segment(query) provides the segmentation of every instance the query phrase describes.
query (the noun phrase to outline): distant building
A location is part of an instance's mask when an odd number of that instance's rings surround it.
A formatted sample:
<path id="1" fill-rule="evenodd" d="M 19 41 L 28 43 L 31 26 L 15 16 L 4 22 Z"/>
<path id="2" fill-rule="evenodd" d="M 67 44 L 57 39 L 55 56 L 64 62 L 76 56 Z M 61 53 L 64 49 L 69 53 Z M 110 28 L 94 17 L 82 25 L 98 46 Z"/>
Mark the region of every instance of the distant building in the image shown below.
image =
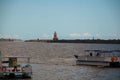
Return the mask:
<path id="1" fill-rule="evenodd" d="M 54 32 L 53 37 L 54 42 L 56 40 L 58 40 L 57 34 L 58 33 Z"/>

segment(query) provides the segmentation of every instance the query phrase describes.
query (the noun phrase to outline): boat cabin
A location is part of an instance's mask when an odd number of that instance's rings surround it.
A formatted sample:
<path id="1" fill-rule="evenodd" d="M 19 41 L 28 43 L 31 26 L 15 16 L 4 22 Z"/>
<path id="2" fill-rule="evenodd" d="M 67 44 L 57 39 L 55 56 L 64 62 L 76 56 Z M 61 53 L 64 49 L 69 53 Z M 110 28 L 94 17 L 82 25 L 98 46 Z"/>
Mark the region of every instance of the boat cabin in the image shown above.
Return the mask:
<path id="1" fill-rule="evenodd" d="M 120 57 L 120 51 L 118 50 L 110 50 L 112 51 L 108 50 L 109 51 L 105 50 L 85 50 L 85 54 L 86 56 L 90 56 L 103 57 L 107 57 L 116 56 Z"/>
<path id="2" fill-rule="evenodd" d="M 80 56 L 76 55 L 74 55 L 76 59 L 76 64 L 80 64 L 91 65 L 106 66 L 120 66 L 120 50 L 85 50 L 84 53 L 85 51 L 85 55 Z"/>
<path id="3" fill-rule="evenodd" d="M 30 57 L 26 57 L 14 56 L 10 56 L 2 57 L 1 52 L 0 54 L 0 79 L 3 78 L 1 79 L 15 78 L 31 78 L 32 74 L 32 67 L 29 63 L 30 61 Z M 23 64 L 18 63 L 19 58 L 20 59 L 27 59 L 27 61 L 28 59 L 27 64 L 21 65 Z"/>

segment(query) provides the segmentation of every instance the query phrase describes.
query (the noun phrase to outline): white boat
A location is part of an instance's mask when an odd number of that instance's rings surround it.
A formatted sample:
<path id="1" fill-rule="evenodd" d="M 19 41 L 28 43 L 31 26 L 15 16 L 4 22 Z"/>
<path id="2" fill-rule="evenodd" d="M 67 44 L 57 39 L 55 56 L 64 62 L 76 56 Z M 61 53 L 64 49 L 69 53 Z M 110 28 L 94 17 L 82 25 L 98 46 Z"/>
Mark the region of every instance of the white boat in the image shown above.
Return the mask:
<path id="1" fill-rule="evenodd" d="M 29 63 L 30 61 L 30 57 L 15 56 L 8 56 L 2 57 L 1 52 L 0 53 L 0 79 L 4 79 L 5 80 L 10 78 L 11 80 L 11 78 L 14 79 L 20 79 L 31 78 L 32 76 L 32 67 Z M 27 59 L 27 64 L 23 64 L 23 65 L 18 63 L 18 59 Z"/>
<path id="2" fill-rule="evenodd" d="M 86 65 L 101 66 L 105 66 L 116 67 L 120 67 L 120 50 L 85 50 L 85 55 L 80 56 L 76 55 L 74 55 L 76 59 L 76 64 L 79 65 Z"/>

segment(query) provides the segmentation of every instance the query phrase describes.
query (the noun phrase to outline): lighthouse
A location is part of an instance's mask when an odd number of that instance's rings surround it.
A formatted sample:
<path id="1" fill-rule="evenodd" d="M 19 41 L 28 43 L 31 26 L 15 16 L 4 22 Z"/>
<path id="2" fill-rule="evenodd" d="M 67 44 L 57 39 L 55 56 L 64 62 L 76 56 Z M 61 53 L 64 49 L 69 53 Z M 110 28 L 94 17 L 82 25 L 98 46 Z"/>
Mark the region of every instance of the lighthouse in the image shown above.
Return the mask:
<path id="1" fill-rule="evenodd" d="M 54 41 L 58 40 L 57 33 L 55 31 L 53 35 L 53 39 Z"/>

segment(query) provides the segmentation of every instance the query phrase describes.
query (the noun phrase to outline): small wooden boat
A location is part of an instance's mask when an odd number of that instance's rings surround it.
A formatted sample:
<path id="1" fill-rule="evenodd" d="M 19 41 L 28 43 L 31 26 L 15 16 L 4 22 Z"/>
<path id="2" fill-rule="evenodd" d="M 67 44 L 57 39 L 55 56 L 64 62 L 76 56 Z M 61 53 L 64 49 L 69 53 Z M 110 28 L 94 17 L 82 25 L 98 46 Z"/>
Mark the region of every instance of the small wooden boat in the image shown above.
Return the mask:
<path id="1" fill-rule="evenodd" d="M 114 50 L 108 51 L 110 50 L 106 51 L 108 50 L 85 50 L 85 55 L 80 56 L 76 55 L 74 55 L 76 59 L 76 64 L 79 65 L 86 65 L 101 66 L 105 66 L 116 67 L 120 67 L 120 50 Z"/>
<path id="2" fill-rule="evenodd" d="M 12 56 L 2 57 L 0 52 L 0 79 L 5 79 L 3 80 L 8 79 L 12 79 L 10 78 L 15 79 L 20 79 L 31 78 L 32 76 L 32 67 L 29 63 L 30 61 L 30 57 L 26 57 L 16 56 Z M 24 59 L 22 58 L 27 59 L 27 64 L 21 65 L 23 64 L 18 64 L 18 61 L 16 60 L 20 59 Z"/>

